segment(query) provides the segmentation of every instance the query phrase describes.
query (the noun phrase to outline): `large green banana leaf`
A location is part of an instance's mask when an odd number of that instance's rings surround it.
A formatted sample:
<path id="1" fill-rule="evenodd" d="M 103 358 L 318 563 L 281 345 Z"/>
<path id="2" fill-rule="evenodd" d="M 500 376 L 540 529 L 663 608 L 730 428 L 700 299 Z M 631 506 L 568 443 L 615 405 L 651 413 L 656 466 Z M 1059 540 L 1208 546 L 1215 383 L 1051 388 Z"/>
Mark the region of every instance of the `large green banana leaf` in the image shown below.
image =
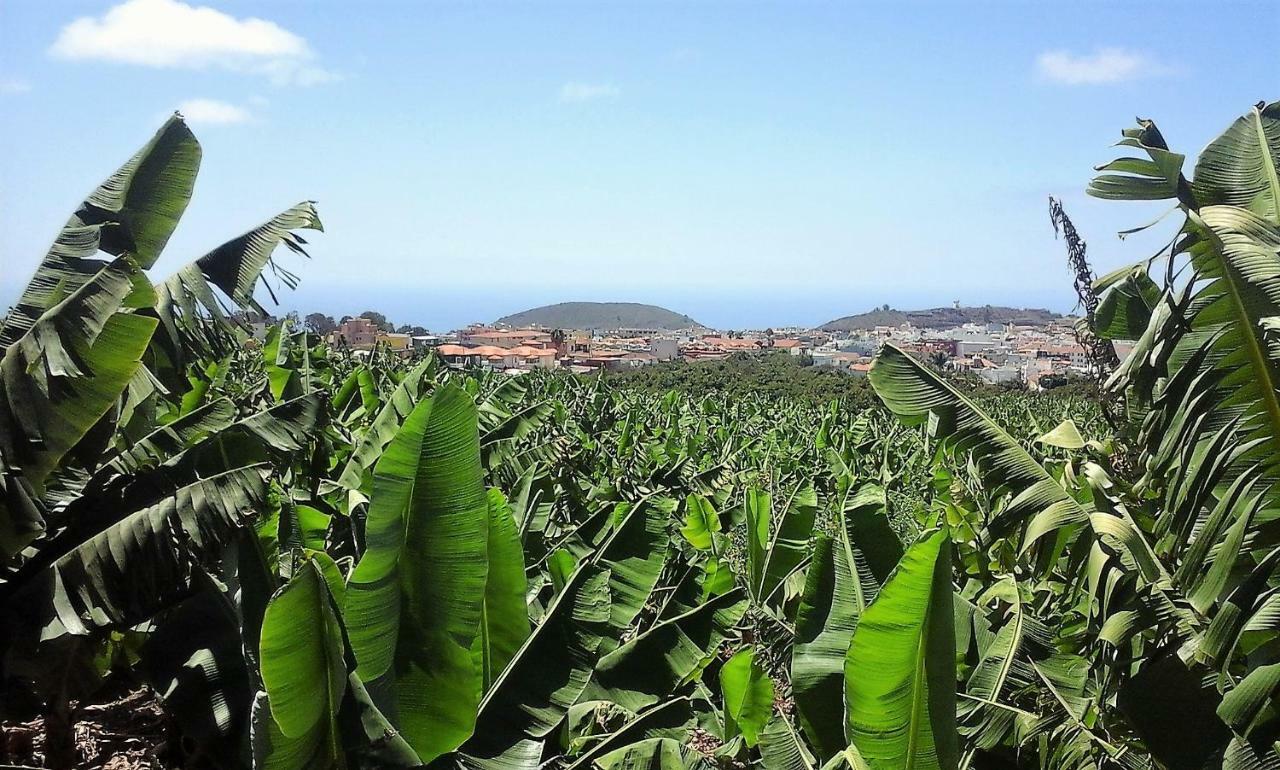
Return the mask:
<path id="1" fill-rule="evenodd" d="M 308 739 L 312 744 L 336 740 L 336 716 L 347 686 L 342 623 L 332 590 L 342 590 L 341 584 L 329 586 L 319 561 L 311 560 L 270 600 L 264 618 L 259 649 L 262 681 L 268 695 L 272 720 L 284 737 L 295 740 Z M 312 749 L 327 753 L 327 764 L 335 763 L 339 752 L 336 745 Z"/>
<path id="2" fill-rule="evenodd" d="M 958 763 L 958 739 L 956 725 L 956 646 L 951 575 L 951 545 L 946 529 L 926 534 L 907 550 L 900 564 L 859 620 L 848 654 L 845 671 L 848 739 L 872 768 L 912 770 L 954 770 Z"/>
<path id="3" fill-rule="evenodd" d="M 273 596 L 263 617 L 259 654 L 262 680 L 266 689 L 254 702 L 252 716 L 254 766 L 272 770 L 319 770 L 352 767 L 406 768 L 422 766 L 422 762 L 374 704 L 355 671 L 355 661 L 347 641 L 338 607 L 344 588 L 337 567 L 325 554 L 315 554 L 298 570 L 293 579 Z"/>
<path id="4" fill-rule="evenodd" d="M 747 526 L 747 551 L 750 587 L 757 602 L 767 603 L 774 598 L 786 578 L 803 564 L 808 554 L 810 541 L 817 512 L 817 497 L 814 488 L 807 484 L 796 484 L 777 511 L 773 503 L 774 496 L 764 490 L 748 489 L 744 507 Z"/>
<path id="5" fill-rule="evenodd" d="M 1275 224 L 1280 224 L 1280 174 L 1276 173 L 1280 154 L 1280 101 L 1269 104 L 1259 103 L 1245 115 L 1237 119 L 1227 130 L 1204 149 L 1197 160 L 1191 187 L 1199 206 L 1226 205 L 1243 208 Z"/>
<path id="6" fill-rule="evenodd" d="M 756 659 L 754 648 L 748 647 L 739 651 L 722 666 L 720 673 L 720 686 L 724 701 L 725 740 L 741 735 L 746 745 L 751 748 L 758 743 L 760 735 L 773 714 L 774 688 L 772 679 Z"/>
<path id="7" fill-rule="evenodd" d="M 884 489 L 872 484 L 855 485 L 850 478 L 841 478 L 840 526 L 835 536 L 819 535 L 814 547 L 795 623 L 796 637 L 792 653 L 791 674 L 797 721 L 823 760 L 845 749 L 844 726 L 844 668 L 846 655 L 859 618 L 901 557 L 902 547 L 888 520 Z"/>
<path id="8" fill-rule="evenodd" d="M 484 689 L 488 688 L 509 663 L 530 633 L 530 627 L 526 597 L 527 583 L 523 553 L 517 527 L 510 507 L 500 490 L 490 489 L 488 493 L 488 568 L 480 633 L 476 638 L 474 652 L 480 662 Z"/>
<path id="9" fill-rule="evenodd" d="M 151 268 L 172 234 L 189 201 L 200 163 L 201 148 L 179 115 L 174 114 L 134 156 L 90 194 L 70 218 L 0 328 L 0 350 L 14 343 L 50 308 L 88 282 L 107 264 L 95 255 L 100 251 L 114 256 L 129 255 L 138 268 Z"/>
<path id="10" fill-rule="evenodd" d="M 847 745 L 844 734 L 844 672 L 845 660 L 859 618 L 874 595 L 875 583 L 857 574 L 852 552 L 843 541 L 824 534 L 818 537 L 806 576 L 806 583 L 796 620 L 796 639 L 792 654 L 791 677 L 797 720 L 822 759 L 835 755 Z"/>
<path id="11" fill-rule="evenodd" d="M 367 683 L 375 701 L 396 725 L 424 762 L 457 749 L 472 733 L 483 688 L 483 670 L 472 651 L 480 637 L 488 569 L 490 507 L 483 484 L 475 406 L 470 397 L 456 386 L 446 386 L 414 408 L 376 465 L 366 528 L 367 548 L 350 577 L 344 613 L 361 678 Z"/>

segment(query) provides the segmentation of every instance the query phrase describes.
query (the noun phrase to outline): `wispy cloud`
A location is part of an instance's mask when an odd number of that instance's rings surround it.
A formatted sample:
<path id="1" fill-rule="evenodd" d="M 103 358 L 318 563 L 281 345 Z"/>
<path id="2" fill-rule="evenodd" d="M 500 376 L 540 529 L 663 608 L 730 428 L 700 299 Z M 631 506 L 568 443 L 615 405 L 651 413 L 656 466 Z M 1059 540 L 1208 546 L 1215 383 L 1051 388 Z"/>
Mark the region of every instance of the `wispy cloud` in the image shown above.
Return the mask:
<path id="1" fill-rule="evenodd" d="M 179 0 L 126 0 L 98 17 L 86 16 L 75 19 L 63 28 L 49 50 L 53 57 L 75 61 L 106 61 L 158 68 L 223 69 L 266 76 L 276 84 L 311 85 L 335 79 L 334 74 L 316 65 L 314 53 L 303 38 L 270 21 L 253 17 L 237 18 L 210 7 L 189 5 Z"/>
<path id="2" fill-rule="evenodd" d="M 179 105 L 178 110 L 191 125 L 229 125 L 249 122 L 253 117 L 250 111 L 242 107 L 226 102 L 203 98 L 185 100 Z"/>
<path id="3" fill-rule="evenodd" d="M 1115 47 L 1097 49 L 1091 54 L 1077 54 L 1064 50 L 1047 51 L 1038 55 L 1036 63 L 1038 73 L 1047 80 L 1068 85 L 1106 84 L 1125 82 L 1169 73 L 1169 68 L 1144 53 Z"/>
<path id="4" fill-rule="evenodd" d="M 19 94 L 28 92 L 32 90 L 31 84 L 24 79 L 11 77 L 4 77 L 0 76 L 0 94 Z"/>
<path id="5" fill-rule="evenodd" d="M 559 100 L 563 103 L 580 103 L 605 99 L 615 99 L 620 96 L 620 89 L 615 86 L 607 84 L 592 84 L 577 82 L 571 82 L 563 85 L 559 93 Z"/>

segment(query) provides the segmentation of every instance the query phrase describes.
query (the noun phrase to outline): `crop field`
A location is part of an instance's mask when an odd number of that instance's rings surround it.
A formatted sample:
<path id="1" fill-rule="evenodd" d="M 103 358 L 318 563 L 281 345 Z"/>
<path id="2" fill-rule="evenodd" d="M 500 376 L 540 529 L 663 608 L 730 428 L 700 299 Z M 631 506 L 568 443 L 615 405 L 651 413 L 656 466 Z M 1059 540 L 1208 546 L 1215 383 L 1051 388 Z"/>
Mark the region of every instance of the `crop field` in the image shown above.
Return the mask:
<path id="1" fill-rule="evenodd" d="M 1168 200 L 1181 224 L 1169 248 L 1083 286 L 1091 308 L 1079 333 L 1098 363 L 1101 389 L 1042 394 L 976 389 L 887 343 L 865 381 L 828 373 L 778 374 L 744 387 L 749 367 L 613 378 L 537 370 L 521 376 L 446 367 L 431 353 L 406 361 L 383 349 L 358 357 L 285 320 L 257 341 L 238 325 L 238 311 L 261 309 L 255 286 L 294 286 L 320 213 L 305 201 L 163 278 L 149 273 L 180 220 L 201 161 L 200 144 L 177 116 L 77 208 L 0 329 L 0 764 L 59 767 L 370 768 L 426 766 L 470 770 L 748 768 L 786 769 L 1280 768 L 1280 489 L 1280 104 L 1252 107 L 1192 161 L 1169 149 L 1151 121 L 1126 130 L 1115 160 L 1101 168 L 1089 191 L 1102 199 Z M 1134 341 L 1124 361 L 1114 360 L 1111 340 Z"/>

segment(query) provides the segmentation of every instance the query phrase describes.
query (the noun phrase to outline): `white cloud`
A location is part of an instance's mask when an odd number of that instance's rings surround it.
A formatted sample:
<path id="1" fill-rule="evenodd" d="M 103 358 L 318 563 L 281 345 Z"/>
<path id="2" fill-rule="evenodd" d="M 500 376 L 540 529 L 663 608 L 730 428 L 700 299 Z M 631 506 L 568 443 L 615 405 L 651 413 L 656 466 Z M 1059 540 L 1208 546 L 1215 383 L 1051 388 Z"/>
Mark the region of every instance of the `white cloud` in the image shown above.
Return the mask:
<path id="1" fill-rule="evenodd" d="M 101 17 L 80 17 L 65 26 L 49 50 L 54 57 L 75 61 L 106 61 L 158 68 L 208 69 L 213 67 L 264 75 L 277 84 L 309 85 L 336 79 L 333 74 L 315 65 L 313 53 L 303 38 L 270 21 L 253 17 L 237 18 L 210 7 L 189 5 L 179 0 L 127 0 L 107 10 Z"/>
<path id="2" fill-rule="evenodd" d="M 1071 85 L 1119 83 L 1168 73 L 1166 67 L 1143 53 L 1113 47 L 1098 49 L 1087 55 L 1077 55 L 1065 50 L 1046 51 L 1037 57 L 1037 70 L 1042 77 L 1054 82 Z"/>
<path id="3" fill-rule="evenodd" d="M 614 99 L 620 95 L 620 91 L 616 86 L 605 84 L 591 84 L 575 82 L 563 84 L 559 93 L 559 100 L 563 103 L 579 103 L 603 99 Z"/>
<path id="4" fill-rule="evenodd" d="M 0 94 L 17 94 L 29 92 L 32 88 L 31 84 L 27 81 L 20 78 L 4 77 L 0 77 Z"/>
<path id="5" fill-rule="evenodd" d="M 197 98 L 184 101 L 179 105 L 178 110 L 191 125 L 228 125 L 249 122 L 253 117 L 249 110 L 233 104 L 211 99 Z"/>

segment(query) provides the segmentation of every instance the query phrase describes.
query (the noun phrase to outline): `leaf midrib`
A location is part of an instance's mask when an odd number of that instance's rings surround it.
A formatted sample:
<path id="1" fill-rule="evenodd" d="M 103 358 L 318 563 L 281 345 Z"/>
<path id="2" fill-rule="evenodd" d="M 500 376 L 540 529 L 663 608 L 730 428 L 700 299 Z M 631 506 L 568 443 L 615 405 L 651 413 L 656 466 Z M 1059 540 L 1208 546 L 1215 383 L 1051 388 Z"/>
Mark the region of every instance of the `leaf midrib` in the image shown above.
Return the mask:
<path id="1" fill-rule="evenodd" d="M 912 685 L 912 703 L 910 720 L 908 728 L 908 741 L 905 770 L 915 770 L 917 749 L 925 701 L 924 693 L 925 685 L 925 671 L 928 633 L 932 608 L 932 596 L 926 605 L 920 633 L 918 637 Z"/>
<path id="2" fill-rule="evenodd" d="M 1270 147 L 1262 121 L 1261 111 L 1255 105 L 1251 114 L 1260 149 L 1262 165 L 1268 181 L 1271 192 L 1272 204 L 1272 219 L 1274 224 L 1280 224 L 1280 178 L 1271 157 Z"/>

